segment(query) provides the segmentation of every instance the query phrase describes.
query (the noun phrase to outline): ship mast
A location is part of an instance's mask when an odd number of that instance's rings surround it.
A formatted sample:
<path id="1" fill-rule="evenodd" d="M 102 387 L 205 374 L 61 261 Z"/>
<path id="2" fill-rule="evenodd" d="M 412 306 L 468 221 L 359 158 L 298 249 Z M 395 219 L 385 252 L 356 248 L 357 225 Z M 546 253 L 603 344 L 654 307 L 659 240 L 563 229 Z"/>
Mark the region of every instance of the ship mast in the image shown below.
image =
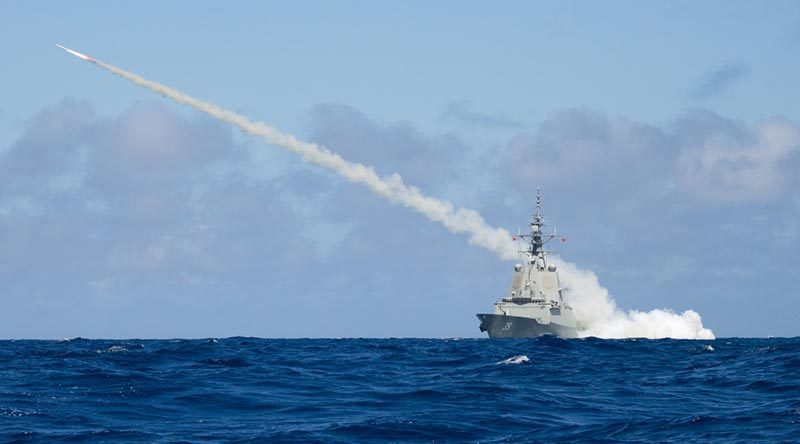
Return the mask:
<path id="1" fill-rule="evenodd" d="M 530 264 L 536 263 L 539 259 L 538 267 L 547 268 L 546 256 L 552 252 L 544 249 L 545 244 L 558 235 L 554 234 L 544 234 L 543 229 L 545 225 L 545 219 L 541 211 L 541 191 L 537 187 L 536 202 L 536 211 L 530 223 L 530 234 L 525 234 L 518 236 L 528 241 L 527 249 L 519 252 L 521 255 L 525 255 Z"/>

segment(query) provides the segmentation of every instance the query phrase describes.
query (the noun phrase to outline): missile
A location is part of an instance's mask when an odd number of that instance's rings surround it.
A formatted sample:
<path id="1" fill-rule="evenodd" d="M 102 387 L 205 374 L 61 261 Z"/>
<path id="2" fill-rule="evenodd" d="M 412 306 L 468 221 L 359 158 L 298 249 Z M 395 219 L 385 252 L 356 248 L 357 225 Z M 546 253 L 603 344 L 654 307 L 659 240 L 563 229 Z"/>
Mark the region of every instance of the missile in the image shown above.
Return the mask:
<path id="1" fill-rule="evenodd" d="M 63 49 L 67 52 L 83 60 L 93 63 L 95 63 L 94 59 L 86 55 L 68 48 L 58 44 L 55 45 Z"/>

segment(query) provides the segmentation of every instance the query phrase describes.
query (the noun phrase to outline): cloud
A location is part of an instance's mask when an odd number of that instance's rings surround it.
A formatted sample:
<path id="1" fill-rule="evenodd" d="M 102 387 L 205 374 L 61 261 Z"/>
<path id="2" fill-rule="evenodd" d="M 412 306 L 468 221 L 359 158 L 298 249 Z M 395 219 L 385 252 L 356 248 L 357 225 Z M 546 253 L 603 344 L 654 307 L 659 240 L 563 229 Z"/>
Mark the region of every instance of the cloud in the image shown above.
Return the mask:
<path id="1" fill-rule="evenodd" d="M 114 118 L 96 118 L 90 103 L 68 99 L 48 108 L 35 117 L 27 130 L 0 158 L 0 185 L 0 244 L 12 247 L 0 251 L 0 262 L 7 264 L 6 270 L 17 271 L 17 279 L 27 279 L 21 270 L 33 263 L 46 274 L 63 270 L 65 282 L 100 282 L 108 275 L 130 275 L 145 279 L 148 274 L 180 269 L 192 273 L 237 269 L 230 258 L 260 242 L 263 247 L 274 246 L 276 251 L 289 251 L 292 241 L 262 233 L 259 224 L 280 226 L 293 218 L 293 211 L 270 186 L 252 183 L 244 173 L 249 156 L 245 149 L 234 141 L 231 129 L 212 120 L 196 116 L 186 118 L 157 102 L 140 102 Z M 71 177 L 71 186 L 53 187 L 53 181 L 62 177 Z M 267 257 L 280 261 L 288 257 L 278 252 Z"/>
<path id="2" fill-rule="evenodd" d="M 508 266 L 412 212 L 381 201 L 359 187 L 269 147 L 239 140 L 223 125 L 152 102 L 139 103 L 115 116 L 98 116 L 87 102 L 67 100 L 43 110 L 0 159 L 0 278 L 4 281 L 2 325 L 51 313 L 53 321 L 7 328 L 5 335 L 37 336 L 134 334 L 156 336 L 227 334 L 292 335 L 478 335 L 473 314 L 491 307 L 494 295 L 507 285 Z M 513 229 L 528 218 L 536 185 L 545 188 L 545 213 L 571 234 L 564 257 L 594 269 L 604 285 L 613 290 L 621 307 L 697 309 L 715 330 L 727 312 L 708 309 L 720 305 L 716 299 L 703 306 L 704 295 L 734 295 L 744 301 L 746 284 L 760 289 L 763 273 L 737 277 L 735 288 L 698 270 L 715 270 L 715 276 L 742 268 L 740 252 L 758 250 L 741 225 L 720 229 L 743 204 L 778 205 L 796 186 L 796 125 L 781 118 L 765 119 L 752 125 L 703 110 L 692 110 L 661 126 L 583 109 L 557 111 L 539 125 L 513 133 L 496 145 L 482 146 L 456 132 L 425 132 L 406 122 L 382 122 L 348 106 L 326 104 L 309 113 L 308 134 L 353 158 L 374 163 L 384 172 L 397 171 L 427 191 L 477 208 L 492 222 Z M 796 238 L 797 206 L 776 221 L 768 217 L 743 222 L 756 231 L 774 234 L 780 252 L 751 257 L 752 267 L 796 261 L 796 249 L 784 244 Z M 304 323 L 296 323 L 289 315 L 304 300 Z M 760 177 L 756 184 L 730 177 Z M 674 252 L 676 238 L 686 242 L 686 247 Z M 774 266 L 769 279 L 781 282 Z M 763 177 L 776 179 L 767 187 Z"/>
<path id="3" fill-rule="evenodd" d="M 0 163 L 0 180 L 6 189 L 13 181 L 22 180 L 40 182 L 46 177 L 61 175 L 64 171 L 75 167 L 77 151 L 86 138 L 87 125 L 94 115 L 92 107 L 88 102 L 71 99 L 67 99 L 43 110 L 34 118 L 30 127 L 9 149 L 2 153 L 2 163 Z"/>
<path id="4" fill-rule="evenodd" d="M 231 129 L 210 119 L 201 118 L 187 119 L 176 114 L 161 104 L 154 102 L 139 102 L 114 120 L 93 122 L 86 140 L 91 144 L 92 169 L 90 173 L 92 184 L 98 187 L 147 186 L 171 176 L 200 168 L 220 160 L 234 161 L 244 155 L 233 142 Z"/>
<path id="5" fill-rule="evenodd" d="M 422 132 L 408 122 L 395 122 L 385 123 L 372 120 L 353 108 L 342 104 L 328 103 L 315 106 L 311 111 L 307 126 L 308 138 L 340 154 L 346 159 L 374 166 L 380 174 L 399 172 L 407 182 L 431 191 L 460 173 L 464 168 L 470 149 L 459 139 L 450 135 L 429 135 Z"/>
<path id="6" fill-rule="evenodd" d="M 453 264 L 473 262 L 475 270 L 496 267 L 500 262 L 414 213 L 384 202 L 352 184 L 268 147 L 237 144 L 228 128 L 192 114 L 185 116 L 154 102 L 139 103 L 118 115 L 96 117 L 89 103 L 66 101 L 44 111 L 0 158 L 0 168 L 9 173 L 0 177 L 0 274 L 5 284 L 0 299 L 13 309 L 0 314 L 0 324 L 51 312 L 56 322 L 16 327 L 5 336 L 119 335 L 126 331 L 148 336 L 228 334 L 295 335 L 409 335 L 408 318 L 425 324 L 416 334 L 445 334 L 455 321 L 473 318 L 467 305 L 440 315 L 467 288 L 485 288 L 493 279 L 440 279 Z M 345 107 L 333 107 L 333 113 L 311 120 L 315 132 L 349 144 L 349 155 L 381 160 L 384 170 L 411 169 L 416 178 L 437 185 L 448 182 L 448 165 L 458 164 L 467 147 L 451 136 L 425 134 L 406 123 L 379 123 Z M 307 323 L 287 322 L 298 301 L 315 301 L 304 308 Z M 74 179 L 71 187 L 41 186 L 61 175 Z M 433 280 L 442 299 L 428 301 L 425 292 Z M 21 166 L 40 169 L 35 181 Z M 396 280 L 399 272 L 415 275 L 415 279 Z M 418 313 L 423 302 L 437 312 Z M 226 324 L 219 320 L 224 313 L 236 313 Z M 332 131 L 330 119 L 343 127 L 342 132 Z M 361 295 L 381 303 L 364 305 Z M 332 312 L 340 322 L 330 322 Z M 392 316 L 378 315 L 388 309 Z"/>
<path id="7" fill-rule="evenodd" d="M 506 166 L 519 186 L 552 185 L 620 193 L 627 189 L 648 190 L 652 193 L 676 187 L 686 194 L 702 200 L 736 203 L 778 197 L 787 189 L 792 179 L 792 165 L 796 165 L 800 146 L 800 127 L 782 118 L 770 118 L 752 125 L 725 118 L 707 110 L 693 110 L 682 115 L 668 125 L 657 126 L 620 118 L 611 118 L 600 112 L 588 110 L 567 110 L 552 115 L 533 130 L 520 133 L 512 137 L 508 144 Z"/>
<path id="8" fill-rule="evenodd" d="M 654 127 L 622 118 L 610 118 L 603 113 L 591 110 L 575 109 L 554 113 L 533 130 L 520 133 L 512 137 L 508 144 L 508 168 L 512 175 L 521 181 L 532 179 L 547 183 L 586 181 L 596 183 L 605 182 L 601 179 L 609 174 L 618 176 L 621 169 L 634 174 L 641 170 L 619 168 L 619 166 L 640 163 L 657 155 L 666 142 L 663 132 Z"/>
<path id="9" fill-rule="evenodd" d="M 677 171 L 684 187 L 688 192 L 710 200 L 736 202 L 774 198 L 784 191 L 796 164 L 797 154 L 800 149 L 800 128 L 783 118 L 770 118 L 749 126 L 738 125 L 729 121 L 722 121 L 720 125 L 709 125 L 703 128 L 699 141 L 696 136 L 686 137 L 685 122 L 679 122 L 675 127 L 676 135 L 684 145 L 677 160 Z M 715 116 L 710 120 L 721 120 Z M 688 126 L 695 126 L 693 121 Z M 683 119 L 693 118 L 688 116 Z"/>
<path id="10" fill-rule="evenodd" d="M 452 121 L 471 126 L 476 126 L 500 128 L 514 128 L 522 126 L 521 122 L 506 115 L 498 113 L 494 114 L 484 113 L 478 112 L 474 110 L 471 102 L 466 100 L 463 100 L 450 103 L 440 117 L 441 120 Z"/>
<path id="11" fill-rule="evenodd" d="M 690 97 L 694 99 L 708 99 L 716 96 L 720 94 L 748 72 L 748 68 L 742 62 L 730 62 L 707 72 L 697 79 L 689 93 Z"/>

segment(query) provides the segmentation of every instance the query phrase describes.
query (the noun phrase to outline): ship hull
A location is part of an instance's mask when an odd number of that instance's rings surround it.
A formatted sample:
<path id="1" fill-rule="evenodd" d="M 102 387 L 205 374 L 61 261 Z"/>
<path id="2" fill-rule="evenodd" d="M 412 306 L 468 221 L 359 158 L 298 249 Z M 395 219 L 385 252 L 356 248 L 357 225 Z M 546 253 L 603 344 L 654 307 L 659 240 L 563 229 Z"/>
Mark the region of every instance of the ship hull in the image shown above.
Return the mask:
<path id="1" fill-rule="evenodd" d="M 545 335 L 553 335 L 565 338 L 573 338 L 577 337 L 577 331 L 575 327 L 568 326 L 552 322 L 548 324 L 542 324 L 531 318 L 493 314 L 476 314 L 481 323 L 479 327 L 482 332 L 487 332 L 490 338 L 528 338 L 537 337 Z"/>

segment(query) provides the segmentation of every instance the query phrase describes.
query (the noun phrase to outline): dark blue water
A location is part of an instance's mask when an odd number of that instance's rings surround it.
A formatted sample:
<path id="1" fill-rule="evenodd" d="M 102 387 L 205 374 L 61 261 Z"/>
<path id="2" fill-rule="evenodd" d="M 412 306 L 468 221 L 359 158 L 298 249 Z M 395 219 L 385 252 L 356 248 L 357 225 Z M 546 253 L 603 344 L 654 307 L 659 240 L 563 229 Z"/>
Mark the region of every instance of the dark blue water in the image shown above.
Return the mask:
<path id="1" fill-rule="evenodd" d="M 713 341 L 637 340 L 563 340 L 555 338 L 528 340 L 440 340 L 414 339 L 270 340 L 247 338 L 212 340 L 138 340 L 0 341 L 0 441 L 194 442 L 201 441 L 261 442 L 265 440 L 306 442 L 543 441 L 800 441 L 800 339 L 721 339 Z"/>

